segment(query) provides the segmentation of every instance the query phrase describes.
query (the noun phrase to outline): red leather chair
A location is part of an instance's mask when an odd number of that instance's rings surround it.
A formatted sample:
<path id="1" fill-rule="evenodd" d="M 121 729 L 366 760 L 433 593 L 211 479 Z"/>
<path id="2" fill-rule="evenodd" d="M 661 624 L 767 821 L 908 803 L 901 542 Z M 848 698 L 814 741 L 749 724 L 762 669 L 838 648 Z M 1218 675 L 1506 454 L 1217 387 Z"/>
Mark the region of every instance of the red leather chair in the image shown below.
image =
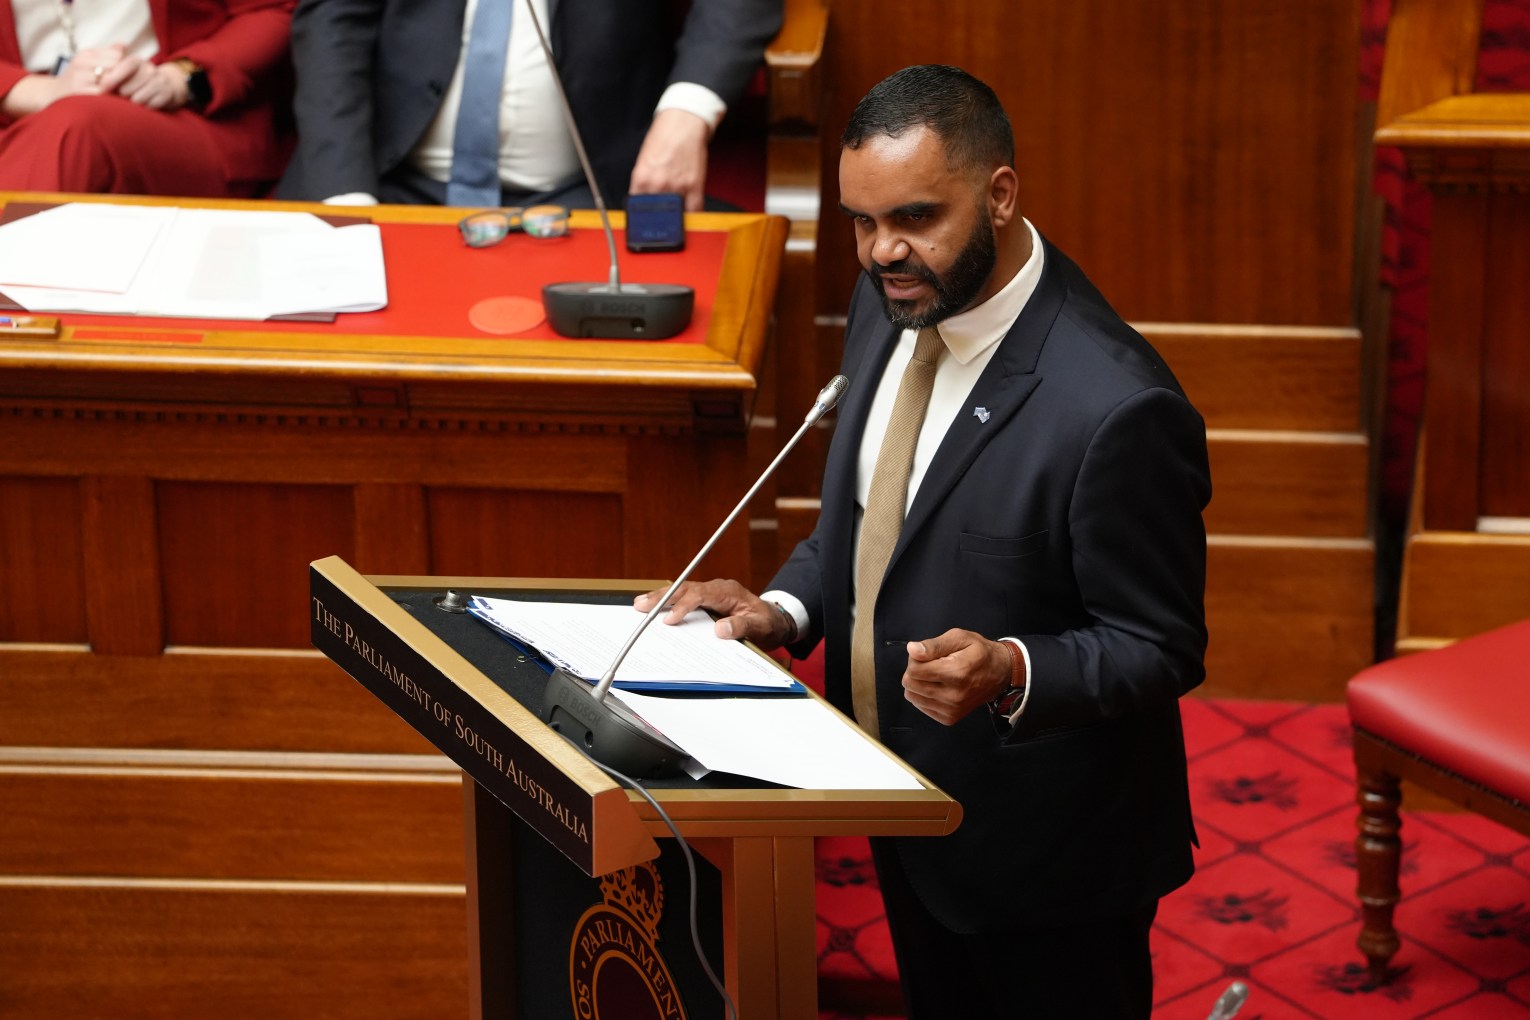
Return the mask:
<path id="1" fill-rule="evenodd" d="M 1526 835 L 1530 835 L 1530 619 L 1434 650 L 1392 659 L 1363 670 L 1348 683 L 1347 702 L 1353 727 L 1360 809 L 1357 840 L 1358 890 L 1364 920 L 1358 942 L 1375 981 L 1383 984 L 1394 974 L 1389 965 L 1400 944 L 1392 920 L 1399 897 L 1401 780 L 1407 780 Z"/>

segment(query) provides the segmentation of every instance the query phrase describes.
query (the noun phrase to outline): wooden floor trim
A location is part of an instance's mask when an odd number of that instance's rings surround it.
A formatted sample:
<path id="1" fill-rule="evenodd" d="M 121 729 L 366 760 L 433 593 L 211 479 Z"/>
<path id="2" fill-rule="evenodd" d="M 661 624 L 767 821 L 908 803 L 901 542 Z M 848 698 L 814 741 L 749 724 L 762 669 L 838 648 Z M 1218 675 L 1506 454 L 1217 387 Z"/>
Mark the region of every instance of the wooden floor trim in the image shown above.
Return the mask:
<path id="1" fill-rule="evenodd" d="M 466 885 L 457 884 L 225 879 L 103 877 L 91 876 L 0 875 L 0 888 L 113 889 L 142 889 L 168 891 L 270 893 L 277 894 L 306 893 L 368 895 L 400 895 L 430 897 L 464 897 Z"/>
<path id="2" fill-rule="evenodd" d="M 457 765 L 442 755 L 146 749 L 125 748 L 0 746 L 0 769 L 11 771 L 51 768 L 83 769 L 218 770 L 253 770 L 295 779 L 303 773 L 363 773 L 368 780 L 386 780 L 389 773 L 404 774 L 404 778 L 424 778 L 407 773 L 431 773 L 431 780 L 457 781 L 461 774 Z"/>

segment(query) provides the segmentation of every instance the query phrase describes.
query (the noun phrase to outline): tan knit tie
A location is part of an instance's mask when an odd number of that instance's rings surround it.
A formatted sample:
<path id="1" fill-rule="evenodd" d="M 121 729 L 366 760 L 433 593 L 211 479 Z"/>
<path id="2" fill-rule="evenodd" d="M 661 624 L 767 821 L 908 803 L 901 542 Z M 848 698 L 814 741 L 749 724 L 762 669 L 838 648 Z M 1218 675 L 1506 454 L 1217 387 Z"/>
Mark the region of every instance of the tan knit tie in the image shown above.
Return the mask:
<path id="1" fill-rule="evenodd" d="M 904 522 L 909 480 L 917 441 L 925 418 L 940 353 L 944 345 L 938 329 L 932 326 L 920 330 L 912 358 L 902 377 L 875 466 L 860 528 L 855 578 L 856 610 L 851 649 L 852 702 L 856 721 L 870 735 L 879 736 L 876 694 L 874 622 L 878 591 Z"/>

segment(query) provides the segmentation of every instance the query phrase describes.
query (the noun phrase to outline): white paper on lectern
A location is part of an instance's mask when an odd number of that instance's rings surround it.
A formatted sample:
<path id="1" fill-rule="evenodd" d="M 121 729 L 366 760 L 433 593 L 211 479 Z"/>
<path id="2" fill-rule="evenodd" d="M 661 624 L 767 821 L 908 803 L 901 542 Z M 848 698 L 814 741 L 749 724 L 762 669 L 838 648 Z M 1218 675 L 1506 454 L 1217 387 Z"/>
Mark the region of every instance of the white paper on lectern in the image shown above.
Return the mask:
<path id="1" fill-rule="evenodd" d="M 741 642 L 717 639 L 712 619 L 697 609 L 676 626 L 655 621 L 643 633 L 617 671 L 617 682 L 687 687 L 734 686 L 780 691 L 795 689 L 791 676 Z M 492 623 L 538 651 L 552 663 L 590 682 L 602 677 L 643 617 L 630 606 L 473 597 L 472 606 Z"/>
<path id="2" fill-rule="evenodd" d="M 816 698 L 706 697 L 663 697 L 616 691 L 611 692 L 710 770 L 736 773 L 796 788 L 827 790 L 924 789 L 919 779 L 868 739 L 844 717 Z"/>

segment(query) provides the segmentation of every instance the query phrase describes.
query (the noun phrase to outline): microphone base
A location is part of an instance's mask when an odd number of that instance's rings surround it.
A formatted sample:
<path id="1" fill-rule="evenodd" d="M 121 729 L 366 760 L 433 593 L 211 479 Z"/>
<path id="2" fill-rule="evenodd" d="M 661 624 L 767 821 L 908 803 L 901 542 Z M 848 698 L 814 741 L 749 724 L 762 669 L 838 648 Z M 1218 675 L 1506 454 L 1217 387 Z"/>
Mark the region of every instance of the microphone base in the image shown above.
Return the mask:
<path id="1" fill-rule="evenodd" d="M 673 284 L 622 284 L 614 288 L 609 283 L 561 283 L 544 285 L 542 292 L 544 308 L 550 325 L 559 334 L 570 338 L 663 339 L 679 334 L 691 322 L 694 306 L 694 289 L 686 286 Z"/>
<path id="2" fill-rule="evenodd" d="M 598 701 L 592 696 L 590 684 L 558 668 L 550 675 L 543 697 L 543 719 L 550 728 L 581 748 L 594 759 L 630 777 L 640 779 L 660 779 L 679 775 L 686 753 L 614 697 Z"/>

